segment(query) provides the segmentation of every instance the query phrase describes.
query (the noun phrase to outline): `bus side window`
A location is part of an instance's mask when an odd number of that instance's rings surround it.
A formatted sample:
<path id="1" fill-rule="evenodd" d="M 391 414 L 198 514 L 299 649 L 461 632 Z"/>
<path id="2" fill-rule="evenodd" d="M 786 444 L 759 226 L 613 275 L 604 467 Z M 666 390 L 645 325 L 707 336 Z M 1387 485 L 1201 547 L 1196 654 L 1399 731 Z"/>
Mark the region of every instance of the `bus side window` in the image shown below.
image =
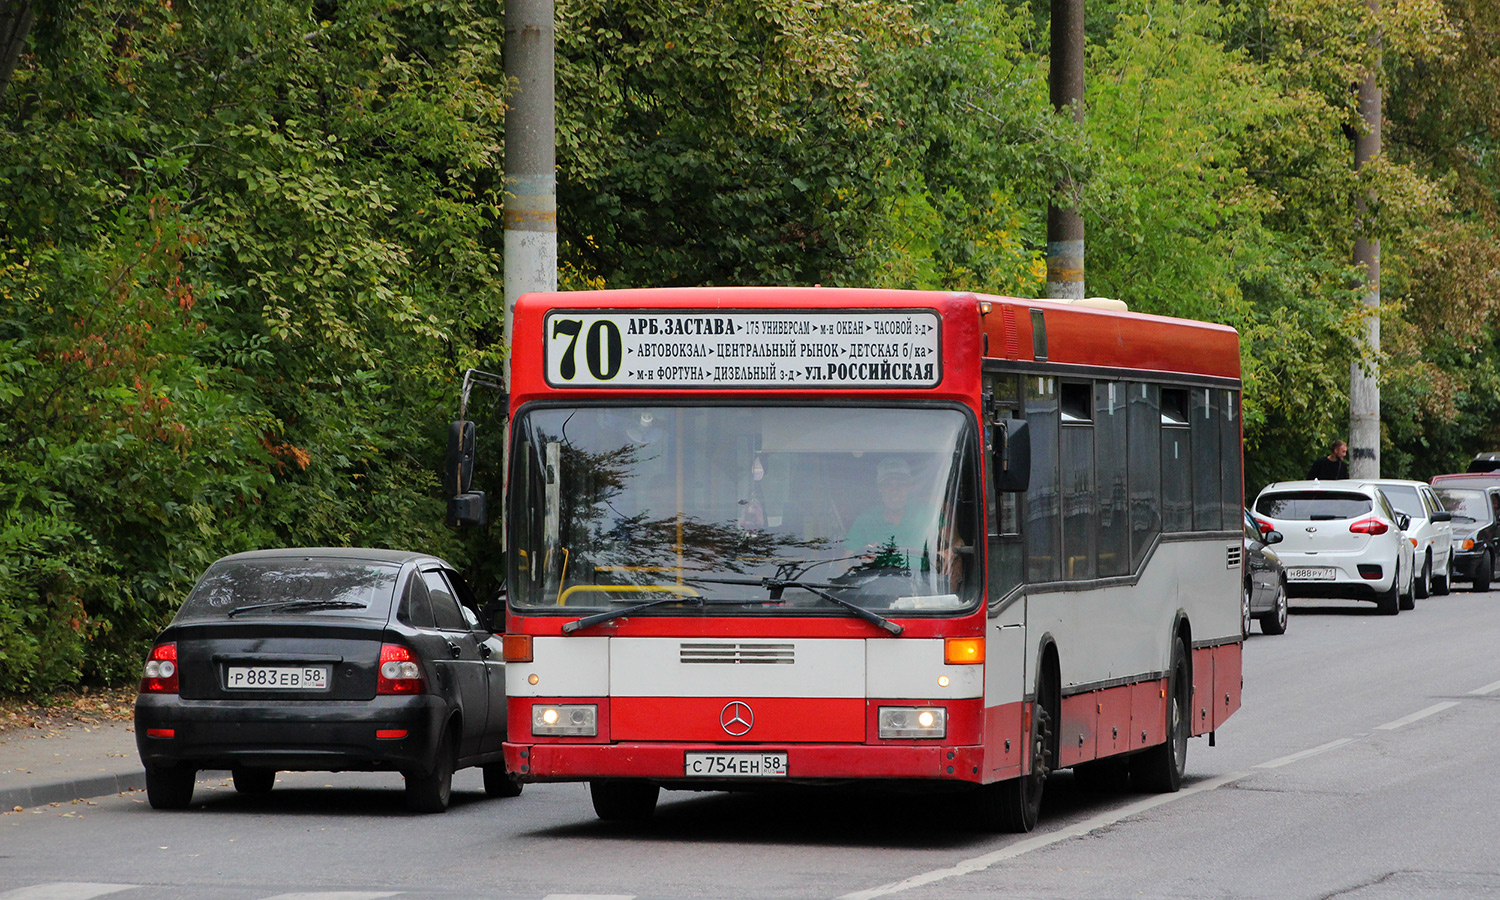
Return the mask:
<path id="1" fill-rule="evenodd" d="M 1013 492 L 995 492 L 994 487 L 995 479 L 992 470 L 986 479 L 986 504 L 988 515 L 987 555 L 989 598 L 993 602 L 1004 597 L 1023 581 L 1024 563 L 1024 547 L 1021 535 L 1021 512 L 1022 494 Z M 992 420 L 1020 418 L 1019 385 L 1017 375 L 993 375 L 986 376 L 986 386 L 994 405 L 986 416 Z M 985 465 L 990 465 L 992 454 L 984 453 Z"/>

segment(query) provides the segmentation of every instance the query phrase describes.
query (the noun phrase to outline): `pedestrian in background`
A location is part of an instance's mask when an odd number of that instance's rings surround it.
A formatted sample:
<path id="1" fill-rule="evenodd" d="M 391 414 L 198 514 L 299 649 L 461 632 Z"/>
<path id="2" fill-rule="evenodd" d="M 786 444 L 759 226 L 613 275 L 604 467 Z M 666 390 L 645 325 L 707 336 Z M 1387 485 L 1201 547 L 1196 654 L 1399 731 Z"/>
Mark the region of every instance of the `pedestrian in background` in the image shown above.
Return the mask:
<path id="1" fill-rule="evenodd" d="M 1307 476 L 1309 480 L 1324 480 L 1347 479 L 1349 475 L 1348 465 L 1345 459 L 1347 455 L 1347 443 L 1342 440 L 1335 440 L 1331 446 L 1329 454 L 1314 461 L 1310 467 Z"/>

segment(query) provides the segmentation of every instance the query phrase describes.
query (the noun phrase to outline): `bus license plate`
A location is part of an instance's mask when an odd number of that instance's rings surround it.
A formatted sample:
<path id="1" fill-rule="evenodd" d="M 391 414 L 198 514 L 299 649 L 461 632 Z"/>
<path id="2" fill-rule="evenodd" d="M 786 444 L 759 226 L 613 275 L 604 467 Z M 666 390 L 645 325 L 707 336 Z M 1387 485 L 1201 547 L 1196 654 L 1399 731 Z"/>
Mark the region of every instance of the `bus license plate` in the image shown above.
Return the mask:
<path id="1" fill-rule="evenodd" d="M 787 777 L 787 754 L 783 752 L 742 753 L 687 753 L 685 760 L 685 775 L 689 777 L 760 778 L 769 778 Z"/>
<path id="2" fill-rule="evenodd" d="M 1335 579 L 1336 571 L 1334 567 L 1295 567 L 1287 569 L 1286 573 L 1289 580 L 1298 581 L 1331 581 Z"/>
<path id="3" fill-rule="evenodd" d="M 248 666 L 244 667 L 230 666 L 226 672 L 226 687 L 230 689 L 297 690 L 324 690 L 328 689 L 329 666 Z"/>

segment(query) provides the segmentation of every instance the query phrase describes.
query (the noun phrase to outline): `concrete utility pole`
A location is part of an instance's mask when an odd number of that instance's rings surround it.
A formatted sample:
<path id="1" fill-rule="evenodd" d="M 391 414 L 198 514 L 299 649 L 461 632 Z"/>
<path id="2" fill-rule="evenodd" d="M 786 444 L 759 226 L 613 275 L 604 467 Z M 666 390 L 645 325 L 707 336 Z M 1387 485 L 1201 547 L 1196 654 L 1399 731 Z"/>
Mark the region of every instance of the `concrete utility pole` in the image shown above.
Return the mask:
<path id="1" fill-rule="evenodd" d="M 505 14 L 504 74 L 518 86 L 505 119 L 505 171 L 508 193 L 504 217 L 505 364 L 503 377 L 508 390 L 511 370 L 509 352 L 516 299 L 525 292 L 557 290 L 557 273 L 554 75 L 554 9 L 552 0 L 507 0 Z"/>
<path id="2" fill-rule="evenodd" d="M 1349 470 L 1352 478 L 1372 479 L 1380 477 L 1380 394 L 1378 362 L 1380 347 L 1380 246 L 1378 238 L 1369 237 L 1371 226 L 1368 213 L 1368 197 L 1362 194 L 1355 197 L 1356 215 L 1353 263 L 1364 271 L 1366 289 L 1362 300 L 1367 309 L 1365 344 L 1362 358 L 1351 363 L 1350 394 Z M 1356 136 L 1354 144 L 1356 172 L 1361 170 L 1381 153 L 1382 93 L 1378 78 L 1380 66 L 1379 46 L 1381 39 L 1376 36 L 1376 62 L 1358 85 L 1358 107 L 1366 128 Z M 1379 0 L 1370 0 L 1371 14 L 1379 15 Z"/>
<path id="3" fill-rule="evenodd" d="M 0 0 L 0 96 L 4 93 L 12 76 L 27 36 L 35 20 L 35 16 L 31 0 Z"/>
<path id="4" fill-rule="evenodd" d="M 1057 114 L 1071 113 L 1076 123 L 1082 124 L 1084 117 L 1084 0 L 1051 0 L 1050 98 Z M 1047 273 L 1046 298 L 1079 299 L 1085 297 L 1085 255 L 1084 224 L 1076 202 L 1075 186 L 1070 178 L 1063 178 L 1056 187 L 1058 195 L 1074 201 L 1064 208 L 1049 202 L 1046 257 Z"/>

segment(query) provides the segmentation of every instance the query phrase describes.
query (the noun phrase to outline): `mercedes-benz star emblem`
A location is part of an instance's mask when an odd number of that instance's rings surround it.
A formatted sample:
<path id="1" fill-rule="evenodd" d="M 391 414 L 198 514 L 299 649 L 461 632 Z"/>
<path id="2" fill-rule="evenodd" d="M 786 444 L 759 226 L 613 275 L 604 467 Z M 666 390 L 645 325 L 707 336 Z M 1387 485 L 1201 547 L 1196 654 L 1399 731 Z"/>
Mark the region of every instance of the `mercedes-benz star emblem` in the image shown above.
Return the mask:
<path id="1" fill-rule="evenodd" d="M 727 734 L 737 737 L 746 735 L 753 728 L 754 718 L 753 712 L 749 705 L 741 701 L 732 701 L 722 709 L 720 718 L 721 726 Z"/>

